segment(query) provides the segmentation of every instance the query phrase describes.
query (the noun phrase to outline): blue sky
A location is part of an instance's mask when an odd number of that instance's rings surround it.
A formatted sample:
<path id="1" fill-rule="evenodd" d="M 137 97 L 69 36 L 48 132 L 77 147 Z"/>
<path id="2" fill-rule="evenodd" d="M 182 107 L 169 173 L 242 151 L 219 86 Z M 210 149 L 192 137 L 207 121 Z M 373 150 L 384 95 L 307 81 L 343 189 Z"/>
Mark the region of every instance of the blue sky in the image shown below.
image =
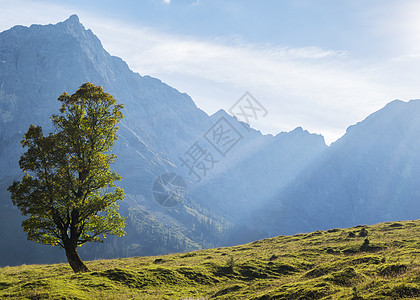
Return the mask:
<path id="1" fill-rule="evenodd" d="M 400 0 L 341 1 L 331 0 L 258 1 L 208 0 L 81 1 L 77 0 L 58 1 L 0 0 L 0 31 L 5 30 L 16 24 L 30 25 L 34 23 L 44 24 L 60 22 L 76 13 L 83 24 L 99 37 L 107 51 L 125 60 L 133 70 L 143 75 L 151 75 L 192 96 L 197 105 L 211 115 L 220 108 L 227 110 L 248 90 L 268 111 L 268 115 L 250 124 L 264 133 L 274 134 L 301 126 L 311 132 L 323 134 L 329 144 L 340 137 L 348 126 L 357 122 L 394 99 L 410 100 L 420 97 L 420 3 L 416 1 Z"/>

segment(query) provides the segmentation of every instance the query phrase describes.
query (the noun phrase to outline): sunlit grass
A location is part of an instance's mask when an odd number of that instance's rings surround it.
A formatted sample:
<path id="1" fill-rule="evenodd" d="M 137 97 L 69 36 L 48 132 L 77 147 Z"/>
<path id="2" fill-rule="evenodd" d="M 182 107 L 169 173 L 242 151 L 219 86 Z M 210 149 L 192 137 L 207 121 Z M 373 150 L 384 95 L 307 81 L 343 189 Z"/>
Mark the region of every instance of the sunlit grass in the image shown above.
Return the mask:
<path id="1" fill-rule="evenodd" d="M 412 221 L 383 223 L 371 226 L 360 226 L 347 229 L 339 229 L 266 239 L 243 245 L 152 257 L 136 257 L 120 259 L 90 261 L 86 263 L 92 272 L 75 275 L 67 264 L 43 265 L 26 265 L 15 267 L 0 268 L 0 297 L 15 299 L 208 299 L 398 299 L 420 299 L 420 220 Z M 361 234 L 364 227 L 368 231 L 367 237 Z"/>

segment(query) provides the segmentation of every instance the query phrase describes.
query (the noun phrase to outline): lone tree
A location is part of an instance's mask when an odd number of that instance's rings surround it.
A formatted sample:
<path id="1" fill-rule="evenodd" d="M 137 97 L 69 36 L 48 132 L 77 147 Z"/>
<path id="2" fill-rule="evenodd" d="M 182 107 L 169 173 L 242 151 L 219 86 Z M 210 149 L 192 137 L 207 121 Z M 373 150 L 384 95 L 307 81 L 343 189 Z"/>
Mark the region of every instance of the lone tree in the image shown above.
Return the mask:
<path id="1" fill-rule="evenodd" d="M 44 137 L 41 126 L 30 126 L 21 143 L 28 150 L 20 157 L 19 166 L 25 173 L 21 181 L 15 181 L 8 189 L 11 193 L 12 202 L 21 210 L 22 214 L 29 217 L 21 223 L 29 240 L 53 246 L 58 245 L 65 249 L 68 262 L 75 273 L 89 271 L 78 255 L 77 248 L 87 242 L 101 242 L 109 234 L 120 236 L 124 235 L 125 219 L 120 216 L 116 202 L 124 199 L 124 192 L 112 182 L 122 179 L 118 174 L 110 169 L 110 164 L 117 157 L 111 153 L 118 129 L 117 124 L 123 117 L 121 111 L 123 105 L 117 104 L 115 99 L 101 88 L 85 82 L 72 96 L 64 93 L 58 99 L 61 103 L 60 114 L 52 115 L 51 119 L 55 128 L 54 132 Z"/>

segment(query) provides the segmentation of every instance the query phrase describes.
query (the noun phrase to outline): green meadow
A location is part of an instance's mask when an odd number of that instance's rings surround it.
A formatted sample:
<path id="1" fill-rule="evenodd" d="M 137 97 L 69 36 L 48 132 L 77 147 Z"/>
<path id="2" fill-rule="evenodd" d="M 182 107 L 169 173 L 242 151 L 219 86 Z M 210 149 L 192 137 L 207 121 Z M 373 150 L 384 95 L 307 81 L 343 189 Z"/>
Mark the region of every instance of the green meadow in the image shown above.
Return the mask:
<path id="1" fill-rule="evenodd" d="M 209 249 L 186 253 L 180 253 L 151 257 L 136 257 L 120 259 L 87 261 L 90 272 L 75 274 L 67 264 L 41 265 L 27 265 L 0 268 L 0 298 L 5 299 L 219 299 L 420 299 L 420 220 L 382 223 L 370 226 L 363 225 L 345 229 L 334 229 L 290 236 L 281 236 L 232 247 Z"/>

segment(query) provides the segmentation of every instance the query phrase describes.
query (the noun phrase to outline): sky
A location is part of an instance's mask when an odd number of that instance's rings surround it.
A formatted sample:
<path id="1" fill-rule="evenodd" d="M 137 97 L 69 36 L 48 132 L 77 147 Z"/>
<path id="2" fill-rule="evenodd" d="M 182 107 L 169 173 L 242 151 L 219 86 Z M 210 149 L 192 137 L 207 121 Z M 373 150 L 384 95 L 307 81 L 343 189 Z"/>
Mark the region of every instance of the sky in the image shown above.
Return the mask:
<path id="1" fill-rule="evenodd" d="M 282 131 L 290 131 L 300 126 L 312 133 L 322 134 L 329 145 L 344 134 L 347 127 L 358 122 L 395 99 L 407 100 L 420 98 L 420 2 L 413 0 L 314 0 L 136 0 L 115 1 L 105 0 L 41 0 L 0 0 L 0 32 L 15 25 L 48 24 L 63 21 L 73 14 L 77 14 L 82 24 L 96 34 L 108 52 L 125 60 L 133 71 L 158 78 L 182 92 L 189 94 L 198 106 L 210 115 L 221 109 L 229 110 L 245 92 L 249 92 L 267 110 L 267 116 L 252 120 L 251 125 L 265 134 L 276 134 Z"/>

